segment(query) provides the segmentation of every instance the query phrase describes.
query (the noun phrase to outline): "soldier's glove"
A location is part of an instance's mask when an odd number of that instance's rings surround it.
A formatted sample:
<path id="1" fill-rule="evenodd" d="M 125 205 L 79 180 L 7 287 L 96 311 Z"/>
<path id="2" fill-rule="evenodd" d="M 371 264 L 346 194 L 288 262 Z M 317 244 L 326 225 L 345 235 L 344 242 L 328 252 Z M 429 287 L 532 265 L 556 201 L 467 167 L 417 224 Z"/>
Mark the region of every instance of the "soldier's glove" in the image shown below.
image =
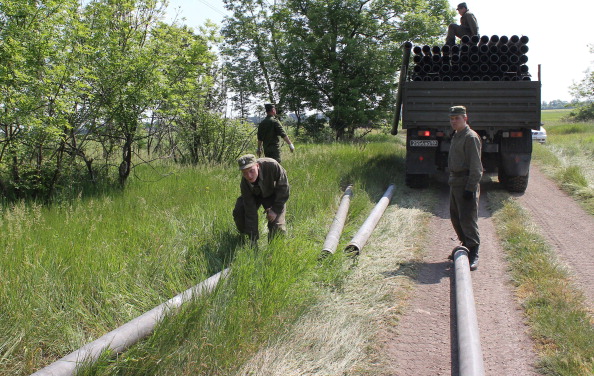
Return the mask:
<path id="1" fill-rule="evenodd" d="M 277 214 L 270 208 L 267 209 L 266 208 L 264 212 L 266 216 L 268 221 L 271 222 L 272 222 L 277 218 Z"/>
<path id="2" fill-rule="evenodd" d="M 288 144 L 288 145 L 291 152 L 294 152 L 295 148 L 293 144 L 291 143 Z"/>
<path id="3" fill-rule="evenodd" d="M 471 200 L 474 199 L 475 195 L 474 192 L 466 190 L 463 193 L 463 198 L 467 200 Z"/>

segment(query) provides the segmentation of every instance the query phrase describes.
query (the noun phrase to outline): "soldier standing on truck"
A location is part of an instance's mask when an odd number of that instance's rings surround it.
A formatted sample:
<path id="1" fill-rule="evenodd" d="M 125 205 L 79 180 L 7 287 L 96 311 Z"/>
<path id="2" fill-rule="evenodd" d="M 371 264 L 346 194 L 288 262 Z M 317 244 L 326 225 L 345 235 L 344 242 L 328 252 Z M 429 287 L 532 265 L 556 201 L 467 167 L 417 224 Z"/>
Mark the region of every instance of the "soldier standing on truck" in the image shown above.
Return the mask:
<path id="1" fill-rule="evenodd" d="M 295 148 L 285 131 L 279 120 L 275 118 L 276 113 L 275 104 L 265 104 L 266 118 L 259 124 L 257 133 L 258 145 L 257 154 L 259 158 L 262 153 L 262 146 L 265 157 L 274 158 L 277 162 L 281 163 L 279 141 L 279 137 L 283 138 L 288 145 L 291 152 L 294 152 Z"/>
<path id="2" fill-rule="evenodd" d="M 460 25 L 454 24 L 449 25 L 447 34 L 445 44 L 450 46 L 455 44 L 455 36 L 461 38 L 465 35 L 472 36 L 479 35 L 479 31 L 478 24 L 476 18 L 473 13 L 469 12 L 468 8 L 465 2 L 458 4 L 457 10 L 461 17 L 460 20 Z"/>
<path id="3" fill-rule="evenodd" d="M 469 250 L 469 257 L 470 269 L 475 271 L 478 267 L 480 239 L 478 225 L 478 207 L 480 192 L 480 182 L 483 171 L 481 160 L 481 140 L 477 133 L 469 127 L 467 114 L 465 106 L 452 106 L 449 113 L 450 124 L 455 132 L 452 138 L 448 158 L 449 177 L 448 182 L 450 186 L 450 214 L 452 224 L 457 235 L 463 246 Z"/>

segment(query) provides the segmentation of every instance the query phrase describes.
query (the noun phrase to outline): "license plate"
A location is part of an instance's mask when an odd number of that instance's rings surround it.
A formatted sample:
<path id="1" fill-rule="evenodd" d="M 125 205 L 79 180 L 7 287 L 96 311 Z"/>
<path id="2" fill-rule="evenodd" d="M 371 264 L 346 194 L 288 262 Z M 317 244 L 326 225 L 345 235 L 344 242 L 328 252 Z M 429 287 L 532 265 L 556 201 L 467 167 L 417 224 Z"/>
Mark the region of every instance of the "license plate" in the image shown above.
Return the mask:
<path id="1" fill-rule="evenodd" d="M 436 140 L 410 140 L 410 146 L 413 147 L 437 147 L 438 145 L 438 141 Z"/>

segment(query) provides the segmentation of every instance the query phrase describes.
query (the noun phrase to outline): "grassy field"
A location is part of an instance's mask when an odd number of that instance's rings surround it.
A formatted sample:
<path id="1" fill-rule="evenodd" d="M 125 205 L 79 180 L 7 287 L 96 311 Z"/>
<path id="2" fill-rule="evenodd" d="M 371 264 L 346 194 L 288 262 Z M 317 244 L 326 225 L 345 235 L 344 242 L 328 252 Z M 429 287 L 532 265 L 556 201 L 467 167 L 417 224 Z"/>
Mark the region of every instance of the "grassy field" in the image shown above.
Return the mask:
<path id="1" fill-rule="evenodd" d="M 287 214 L 289 236 L 267 245 L 263 235 L 258 251 L 243 245 L 234 228 L 231 213 L 238 191 L 240 175 L 235 166 L 211 168 L 179 168 L 164 165 L 161 171 L 144 170 L 125 192 L 101 197 L 83 198 L 51 207 L 23 203 L 2 209 L 0 226 L 2 231 L 0 262 L 0 318 L 0 375 L 24 375 L 78 348 L 232 264 L 232 275 L 218 292 L 185 308 L 175 319 L 165 321 L 149 340 L 137 346 L 115 363 L 108 356 L 91 370 L 91 374 L 156 374 L 170 367 L 178 367 L 174 374 L 193 374 L 197 371 L 223 374 L 237 365 L 272 334 L 295 319 L 316 295 L 316 286 L 331 284 L 345 273 L 340 262 L 330 262 L 324 270 L 319 270 L 317 257 L 346 183 L 353 183 L 357 192 L 352 202 L 349 217 L 350 226 L 361 225 L 363 211 L 372 207 L 393 179 L 402 179 L 403 150 L 392 142 L 354 145 L 302 146 L 295 155 L 285 155 L 292 191 Z"/>
<path id="2" fill-rule="evenodd" d="M 240 367 L 259 347 L 282 334 L 321 297 L 334 290 L 340 290 L 345 277 L 352 271 L 341 255 L 320 263 L 318 255 L 344 188 L 350 182 L 356 187 L 344 237 L 348 241 L 390 182 L 403 187 L 404 150 L 401 139 L 376 134 L 371 141 L 352 144 L 301 145 L 295 154 L 284 153 L 292 191 L 287 214 L 289 236 L 267 245 L 264 233 L 257 250 L 244 245 L 234 228 L 231 212 L 238 193 L 239 173 L 234 165 L 195 169 L 164 165 L 155 170 L 141 170 L 125 191 L 76 199 L 49 207 L 23 203 L 1 208 L 0 278 L 0 375 L 26 375 L 117 327 L 230 265 L 233 274 L 212 294 L 182 308 L 178 314 L 163 321 L 152 336 L 115 359 L 108 354 L 81 374 L 93 375 L 202 374 L 228 374 Z M 568 111 L 544 111 L 542 117 L 549 136 L 546 145 L 535 145 L 534 161 L 594 214 L 593 188 L 594 124 L 571 124 L 562 119 Z M 580 345 L 579 334 L 584 329 L 574 325 L 570 335 L 579 340 L 559 338 L 568 334 L 566 330 L 557 333 L 554 324 L 565 317 L 541 321 L 539 312 L 561 313 L 537 299 L 556 291 L 538 292 L 536 300 L 525 304 L 526 312 L 536 318 L 530 324 L 537 329 L 549 320 L 549 332 L 534 332 L 539 343 L 551 344 L 542 348 L 543 363 L 552 374 L 576 374 L 591 367 L 591 348 Z M 529 228 L 527 220 L 508 208 L 504 196 L 493 201 L 507 214 L 498 214 L 501 228 Z M 501 233 L 504 243 L 518 249 L 517 241 L 536 242 L 530 233 Z M 540 285 L 564 283 L 564 277 L 542 272 Z M 566 307 L 575 303 L 575 295 L 564 290 L 566 300 Z M 563 354 L 546 352 L 552 347 L 563 348 Z"/>
<path id="3" fill-rule="evenodd" d="M 534 152 L 535 162 L 542 168 L 545 173 L 556 181 L 558 185 L 571 194 L 582 204 L 587 211 L 594 215 L 594 122 L 582 123 L 571 123 L 565 119 L 571 110 L 548 110 L 542 112 L 542 120 L 547 131 L 547 145 L 535 145 Z"/>

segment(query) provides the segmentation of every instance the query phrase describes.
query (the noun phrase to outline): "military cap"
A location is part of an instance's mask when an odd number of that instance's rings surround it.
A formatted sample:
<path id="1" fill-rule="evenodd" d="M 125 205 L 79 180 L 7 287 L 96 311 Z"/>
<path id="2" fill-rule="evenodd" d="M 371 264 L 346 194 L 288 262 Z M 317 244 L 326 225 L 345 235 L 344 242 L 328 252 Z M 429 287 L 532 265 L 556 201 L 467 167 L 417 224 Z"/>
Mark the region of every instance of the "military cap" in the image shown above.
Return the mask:
<path id="1" fill-rule="evenodd" d="M 462 115 L 466 115 L 466 107 L 458 105 L 459 106 L 454 106 L 450 108 L 449 115 L 452 116 Z"/>
<path id="2" fill-rule="evenodd" d="M 464 2 L 460 3 L 459 3 L 456 9 L 458 10 L 462 8 L 468 9 L 467 4 Z"/>
<path id="3" fill-rule="evenodd" d="M 273 109 L 275 109 L 275 104 L 267 103 L 266 105 L 265 103 L 265 108 L 266 112 L 270 112 Z"/>
<path id="4" fill-rule="evenodd" d="M 243 170 L 251 167 L 257 164 L 257 160 L 254 154 L 246 154 L 237 159 L 239 170 Z"/>

